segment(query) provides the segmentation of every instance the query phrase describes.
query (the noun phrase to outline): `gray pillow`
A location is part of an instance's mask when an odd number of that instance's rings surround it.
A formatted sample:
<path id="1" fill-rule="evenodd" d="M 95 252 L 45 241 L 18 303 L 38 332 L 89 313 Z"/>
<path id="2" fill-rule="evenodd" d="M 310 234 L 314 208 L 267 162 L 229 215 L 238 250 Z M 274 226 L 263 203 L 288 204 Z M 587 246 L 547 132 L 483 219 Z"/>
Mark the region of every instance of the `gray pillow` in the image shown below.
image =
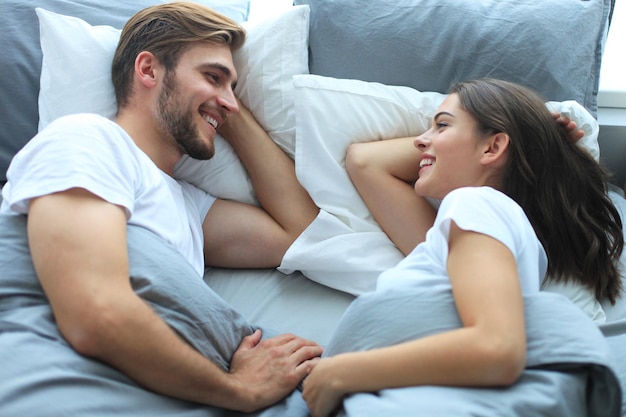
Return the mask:
<path id="1" fill-rule="evenodd" d="M 435 91 L 446 93 L 454 82 L 487 76 L 517 82 L 535 89 L 547 100 L 560 101 L 575 100 L 596 116 L 601 58 L 612 4 L 609 0 L 354 0 L 295 0 L 295 4 L 309 4 L 311 9 L 310 24 L 310 73 L 337 78 L 353 78 L 393 85 L 404 85 L 423 91 Z"/>
<path id="2" fill-rule="evenodd" d="M 131 1 L 119 0 L 106 1 L 96 0 L 59 0 L 46 2 L 44 6 L 40 0 L 1 0 L 0 6 L 0 44 L 3 48 L 0 57 L 0 185 L 6 181 L 6 171 L 13 156 L 26 142 L 36 134 L 38 123 L 38 98 L 42 56 L 39 39 L 39 26 L 34 7 L 43 7 L 54 12 L 79 17 L 94 25 L 108 25 L 121 28 L 131 15 L 139 10 L 154 4 L 164 2 L 157 0 L 135 0 Z M 249 0 L 196 0 L 200 3 L 208 5 L 240 22 L 246 20 L 249 12 Z"/>

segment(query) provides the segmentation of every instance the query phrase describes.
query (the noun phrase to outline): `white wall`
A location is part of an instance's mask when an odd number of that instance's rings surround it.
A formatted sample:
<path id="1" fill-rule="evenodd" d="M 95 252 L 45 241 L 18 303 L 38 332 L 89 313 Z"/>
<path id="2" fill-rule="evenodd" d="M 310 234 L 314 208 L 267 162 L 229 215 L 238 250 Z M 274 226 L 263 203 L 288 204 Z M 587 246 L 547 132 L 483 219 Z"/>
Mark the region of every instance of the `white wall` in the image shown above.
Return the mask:
<path id="1" fill-rule="evenodd" d="M 278 11 L 283 10 L 292 6 L 293 0 L 250 0 L 250 13 L 249 20 L 257 19 L 261 19 Z"/>

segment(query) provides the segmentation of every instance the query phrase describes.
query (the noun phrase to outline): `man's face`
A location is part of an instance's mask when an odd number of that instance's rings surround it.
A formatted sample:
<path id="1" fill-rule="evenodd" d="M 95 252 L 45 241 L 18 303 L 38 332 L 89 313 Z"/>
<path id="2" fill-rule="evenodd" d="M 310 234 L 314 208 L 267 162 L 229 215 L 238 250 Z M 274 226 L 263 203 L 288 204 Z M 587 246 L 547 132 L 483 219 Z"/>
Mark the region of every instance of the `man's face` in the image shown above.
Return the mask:
<path id="1" fill-rule="evenodd" d="M 182 152 L 195 159 L 206 160 L 214 155 L 214 140 L 217 129 L 231 112 L 238 112 L 238 105 L 233 92 L 233 87 L 236 80 L 236 73 L 232 60 L 232 55 L 228 46 L 199 43 L 182 54 L 175 70 L 165 75 L 158 103 L 157 119 L 163 132 L 181 148 Z"/>

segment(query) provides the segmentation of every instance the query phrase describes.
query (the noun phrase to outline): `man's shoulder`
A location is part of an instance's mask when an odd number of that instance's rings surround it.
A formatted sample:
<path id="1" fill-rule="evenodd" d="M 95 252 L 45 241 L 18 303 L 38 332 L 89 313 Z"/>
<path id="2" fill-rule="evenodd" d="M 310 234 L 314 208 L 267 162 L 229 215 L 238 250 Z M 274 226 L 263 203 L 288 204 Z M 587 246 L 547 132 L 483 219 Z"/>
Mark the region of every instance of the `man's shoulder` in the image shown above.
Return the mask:
<path id="1" fill-rule="evenodd" d="M 86 113 L 81 113 L 63 116 L 54 120 L 36 135 L 32 142 L 46 143 L 50 144 L 56 142 L 68 147 L 77 147 L 81 148 L 85 146 L 93 147 L 94 149 L 103 147 L 108 148 L 117 149 L 116 153 L 122 152 L 120 148 L 128 147 L 131 150 L 135 148 L 135 144 L 128 134 L 115 122 L 105 117 L 96 114 Z"/>
<path id="2" fill-rule="evenodd" d="M 122 129 L 113 121 L 100 115 L 91 113 L 78 113 L 63 116 L 56 119 L 43 129 L 40 133 L 51 131 L 66 130 L 77 130 L 79 131 L 83 129 L 108 129 L 115 130 Z"/>

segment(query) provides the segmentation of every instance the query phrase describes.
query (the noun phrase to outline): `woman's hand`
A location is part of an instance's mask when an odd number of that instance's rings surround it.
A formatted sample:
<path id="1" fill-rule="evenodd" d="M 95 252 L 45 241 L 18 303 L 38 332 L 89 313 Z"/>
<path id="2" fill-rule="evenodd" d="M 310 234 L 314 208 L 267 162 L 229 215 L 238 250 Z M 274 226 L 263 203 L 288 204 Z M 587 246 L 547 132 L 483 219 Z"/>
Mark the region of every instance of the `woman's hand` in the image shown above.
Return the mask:
<path id="1" fill-rule="evenodd" d="M 585 136 L 585 132 L 581 129 L 578 129 L 576 122 L 572 121 L 569 117 L 562 115 L 557 112 L 553 112 L 552 114 L 555 120 L 560 126 L 564 127 L 568 134 L 569 138 L 572 143 L 576 143 Z"/>
<path id="2" fill-rule="evenodd" d="M 314 368 L 304 381 L 302 394 L 313 417 L 327 417 L 336 415 L 341 406 L 342 400 L 346 393 L 341 388 L 336 373 L 337 368 L 335 363 L 337 358 L 324 358 L 317 363 Z"/>

